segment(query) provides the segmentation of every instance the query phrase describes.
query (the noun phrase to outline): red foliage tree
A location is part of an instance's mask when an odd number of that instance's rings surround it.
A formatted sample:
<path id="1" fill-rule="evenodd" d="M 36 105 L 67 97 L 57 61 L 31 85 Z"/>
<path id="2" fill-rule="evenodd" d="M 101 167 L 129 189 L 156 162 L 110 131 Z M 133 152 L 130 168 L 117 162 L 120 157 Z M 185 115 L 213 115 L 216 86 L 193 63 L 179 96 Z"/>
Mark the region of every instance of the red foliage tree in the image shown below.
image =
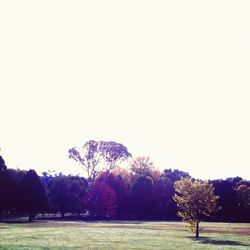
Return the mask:
<path id="1" fill-rule="evenodd" d="M 91 197 L 91 202 L 92 210 L 96 217 L 114 218 L 116 216 L 117 204 L 117 197 L 115 191 L 107 184 L 103 182 L 96 182 L 93 187 Z"/>

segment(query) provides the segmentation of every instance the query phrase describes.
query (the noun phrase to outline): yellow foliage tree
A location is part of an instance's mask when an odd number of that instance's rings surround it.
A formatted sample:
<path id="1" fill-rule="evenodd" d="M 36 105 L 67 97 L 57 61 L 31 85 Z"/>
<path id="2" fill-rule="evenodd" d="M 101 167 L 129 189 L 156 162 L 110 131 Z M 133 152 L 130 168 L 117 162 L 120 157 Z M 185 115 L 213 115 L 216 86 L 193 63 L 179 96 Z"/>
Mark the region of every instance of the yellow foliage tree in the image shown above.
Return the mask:
<path id="1" fill-rule="evenodd" d="M 191 178 L 187 177 L 175 182 L 175 192 L 173 198 L 179 208 L 177 215 L 181 217 L 183 221 L 187 223 L 187 226 L 191 231 L 196 233 L 196 238 L 200 237 L 199 236 L 199 223 L 205 216 L 210 217 L 214 212 L 218 211 L 218 201 L 219 197 L 214 194 L 214 189 L 212 185 L 206 182 L 195 180 L 194 182 Z"/>

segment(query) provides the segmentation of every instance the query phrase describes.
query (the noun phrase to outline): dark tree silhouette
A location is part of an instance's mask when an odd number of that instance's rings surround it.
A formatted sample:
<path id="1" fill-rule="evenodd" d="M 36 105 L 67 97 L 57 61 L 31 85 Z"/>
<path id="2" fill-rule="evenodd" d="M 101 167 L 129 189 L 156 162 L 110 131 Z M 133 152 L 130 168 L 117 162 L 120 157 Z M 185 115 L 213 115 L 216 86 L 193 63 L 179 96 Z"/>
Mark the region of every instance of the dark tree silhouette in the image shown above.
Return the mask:
<path id="1" fill-rule="evenodd" d="M 222 208 L 218 211 L 217 215 L 217 219 L 221 221 L 236 221 L 239 219 L 238 210 L 238 200 L 237 193 L 235 189 L 235 184 L 232 180 L 232 178 L 225 180 L 214 180 L 209 182 L 214 186 L 215 190 L 215 194 L 219 196 L 220 198 L 218 202 L 218 205 Z"/>
<path id="2" fill-rule="evenodd" d="M 177 206 L 172 197 L 173 197 L 175 191 L 174 190 L 174 184 L 171 180 L 164 176 L 161 176 L 160 180 L 154 184 L 153 189 L 153 198 L 155 207 L 155 211 L 157 215 L 157 217 L 159 217 L 163 219 L 172 219 L 176 220 L 177 218 L 177 214 L 178 210 Z"/>
<path id="3" fill-rule="evenodd" d="M 40 212 L 44 212 L 48 209 L 48 205 L 47 198 L 44 186 L 43 186 L 39 177 L 35 171 L 33 170 L 29 170 L 24 176 L 18 188 L 18 206 L 19 210 L 23 211 L 28 213 L 30 222 L 34 219 L 36 214 Z"/>
<path id="4" fill-rule="evenodd" d="M 237 184 L 235 189 L 237 193 L 238 203 L 238 209 L 240 217 L 239 219 L 242 221 L 250 221 L 250 183 L 242 180 Z"/>
<path id="5" fill-rule="evenodd" d="M 13 180 L 8 172 L 7 168 L 4 161 L 2 157 L 0 155 L 0 222 L 2 218 L 2 214 L 3 210 L 7 211 L 11 209 L 14 205 L 16 196 L 16 190 L 17 186 L 14 180 Z"/>
<path id="6" fill-rule="evenodd" d="M 26 170 L 16 169 L 9 168 L 8 171 L 8 172 L 13 180 L 17 183 L 18 186 L 21 182 L 23 178 L 27 171 Z"/>
<path id="7" fill-rule="evenodd" d="M 145 215 L 149 215 L 151 211 L 152 200 L 152 196 L 153 180 L 151 177 L 147 176 L 140 176 L 135 182 L 132 188 L 132 200 L 135 212 L 140 219 L 145 218 Z"/>
<path id="8" fill-rule="evenodd" d="M 48 194 L 50 207 L 50 211 L 55 213 L 60 212 L 63 218 L 65 213 L 69 212 L 71 213 L 75 213 L 79 214 L 85 210 L 83 199 L 86 192 L 87 187 L 87 183 L 85 179 L 78 176 L 72 176 L 70 175 L 68 176 L 60 174 L 52 178 L 48 183 Z"/>
<path id="9" fill-rule="evenodd" d="M 189 173 L 182 171 L 181 171 L 177 169 L 171 170 L 173 169 L 165 169 L 163 175 L 163 176 L 167 178 L 174 183 L 175 182 L 179 180 L 183 177 L 183 178 L 188 177 L 190 177 Z"/>
<path id="10" fill-rule="evenodd" d="M 6 170 L 7 169 L 7 165 L 6 167 L 5 162 L 1 155 L 0 156 L 0 171 Z"/>
<path id="11" fill-rule="evenodd" d="M 65 176 L 61 174 L 60 174 L 56 176 L 49 182 L 48 187 L 48 195 L 50 207 L 50 211 L 54 213 L 60 212 L 62 217 L 64 217 L 64 214 L 70 210 L 70 206 L 69 202 L 70 198 L 68 190 L 68 183 L 67 176 Z"/>

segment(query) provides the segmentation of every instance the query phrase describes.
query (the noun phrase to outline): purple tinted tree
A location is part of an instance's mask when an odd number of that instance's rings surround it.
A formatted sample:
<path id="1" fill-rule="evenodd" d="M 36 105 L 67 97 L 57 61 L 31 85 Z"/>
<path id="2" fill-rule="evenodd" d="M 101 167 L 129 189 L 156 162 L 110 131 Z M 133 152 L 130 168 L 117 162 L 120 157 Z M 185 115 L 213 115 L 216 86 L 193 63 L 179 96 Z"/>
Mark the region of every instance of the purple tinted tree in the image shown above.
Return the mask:
<path id="1" fill-rule="evenodd" d="M 113 173 L 114 172 L 108 172 L 110 173 L 102 172 L 98 177 L 94 185 L 96 185 L 96 183 L 105 183 L 104 187 L 106 184 L 111 188 L 113 189 L 116 195 L 116 206 L 112 214 L 116 216 L 115 218 L 121 219 L 125 214 L 128 214 L 128 210 L 130 191 L 126 185 L 124 181 L 121 176 Z"/>
<path id="2" fill-rule="evenodd" d="M 134 209 L 134 213 L 138 216 L 138 219 L 142 219 L 146 216 L 150 216 L 153 210 L 152 209 L 153 200 L 152 193 L 154 183 L 152 177 L 143 175 L 137 178 L 132 188 L 132 200 Z"/>
<path id="3" fill-rule="evenodd" d="M 93 186 L 91 195 L 92 199 L 97 202 L 96 203 L 94 209 L 95 217 L 100 218 L 115 218 L 116 213 L 117 209 L 117 196 L 115 190 L 107 184 L 102 182 L 96 181 Z"/>

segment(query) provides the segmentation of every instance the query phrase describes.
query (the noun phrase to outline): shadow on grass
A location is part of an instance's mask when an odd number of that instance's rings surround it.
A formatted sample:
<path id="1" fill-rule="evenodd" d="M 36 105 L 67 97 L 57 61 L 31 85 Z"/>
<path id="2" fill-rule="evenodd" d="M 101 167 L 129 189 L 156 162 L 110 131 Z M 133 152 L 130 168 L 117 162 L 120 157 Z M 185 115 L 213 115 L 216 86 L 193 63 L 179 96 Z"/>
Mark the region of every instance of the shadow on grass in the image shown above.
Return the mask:
<path id="1" fill-rule="evenodd" d="M 73 216 L 68 216 L 66 217 L 52 217 L 36 218 L 37 221 L 49 221 L 68 222 L 75 222 L 94 223 L 101 223 L 105 224 L 106 223 L 111 224 L 109 223 L 116 224 L 142 224 L 145 222 L 151 222 L 151 220 L 121 220 L 117 219 L 117 220 L 110 219 L 92 218 L 83 217 Z M 152 220 L 152 222 L 156 222 L 154 221 Z"/>
<path id="2" fill-rule="evenodd" d="M 82 223 L 80 222 L 92 224 L 98 223 L 101 224 L 118 224 L 116 225 L 122 224 L 126 225 L 133 224 L 144 224 L 144 221 L 129 221 L 109 220 L 88 219 L 80 219 L 74 218 L 76 219 L 68 218 L 58 218 L 40 219 L 36 219 L 31 222 L 28 221 L 28 219 L 20 219 L 14 218 L 16 219 L 5 219 L 0 222 L 0 223 L 7 224 L 26 224 L 30 225 L 37 224 L 43 224 L 53 222 L 77 222 Z"/>
<path id="3" fill-rule="evenodd" d="M 199 242 L 203 244 L 219 245 L 223 245 L 238 246 L 250 246 L 250 244 L 246 244 L 238 241 L 228 240 L 216 240 L 212 238 L 208 237 L 201 237 L 197 238 L 193 237 L 188 237 L 195 241 Z"/>
<path id="4" fill-rule="evenodd" d="M 95 223 L 110 224 L 119 224 L 117 225 L 122 224 L 144 224 L 144 221 L 128 221 L 130 220 L 126 221 L 110 220 L 89 220 L 87 221 L 87 220 L 83 222 L 90 223 Z"/>
<path id="5" fill-rule="evenodd" d="M 42 221 L 34 220 L 31 222 L 30 222 L 27 220 L 22 220 L 15 219 L 11 220 L 2 220 L 0 223 L 9 224 L 28 224 L 43 223 L 49 223 L 46 221 Z"/>

